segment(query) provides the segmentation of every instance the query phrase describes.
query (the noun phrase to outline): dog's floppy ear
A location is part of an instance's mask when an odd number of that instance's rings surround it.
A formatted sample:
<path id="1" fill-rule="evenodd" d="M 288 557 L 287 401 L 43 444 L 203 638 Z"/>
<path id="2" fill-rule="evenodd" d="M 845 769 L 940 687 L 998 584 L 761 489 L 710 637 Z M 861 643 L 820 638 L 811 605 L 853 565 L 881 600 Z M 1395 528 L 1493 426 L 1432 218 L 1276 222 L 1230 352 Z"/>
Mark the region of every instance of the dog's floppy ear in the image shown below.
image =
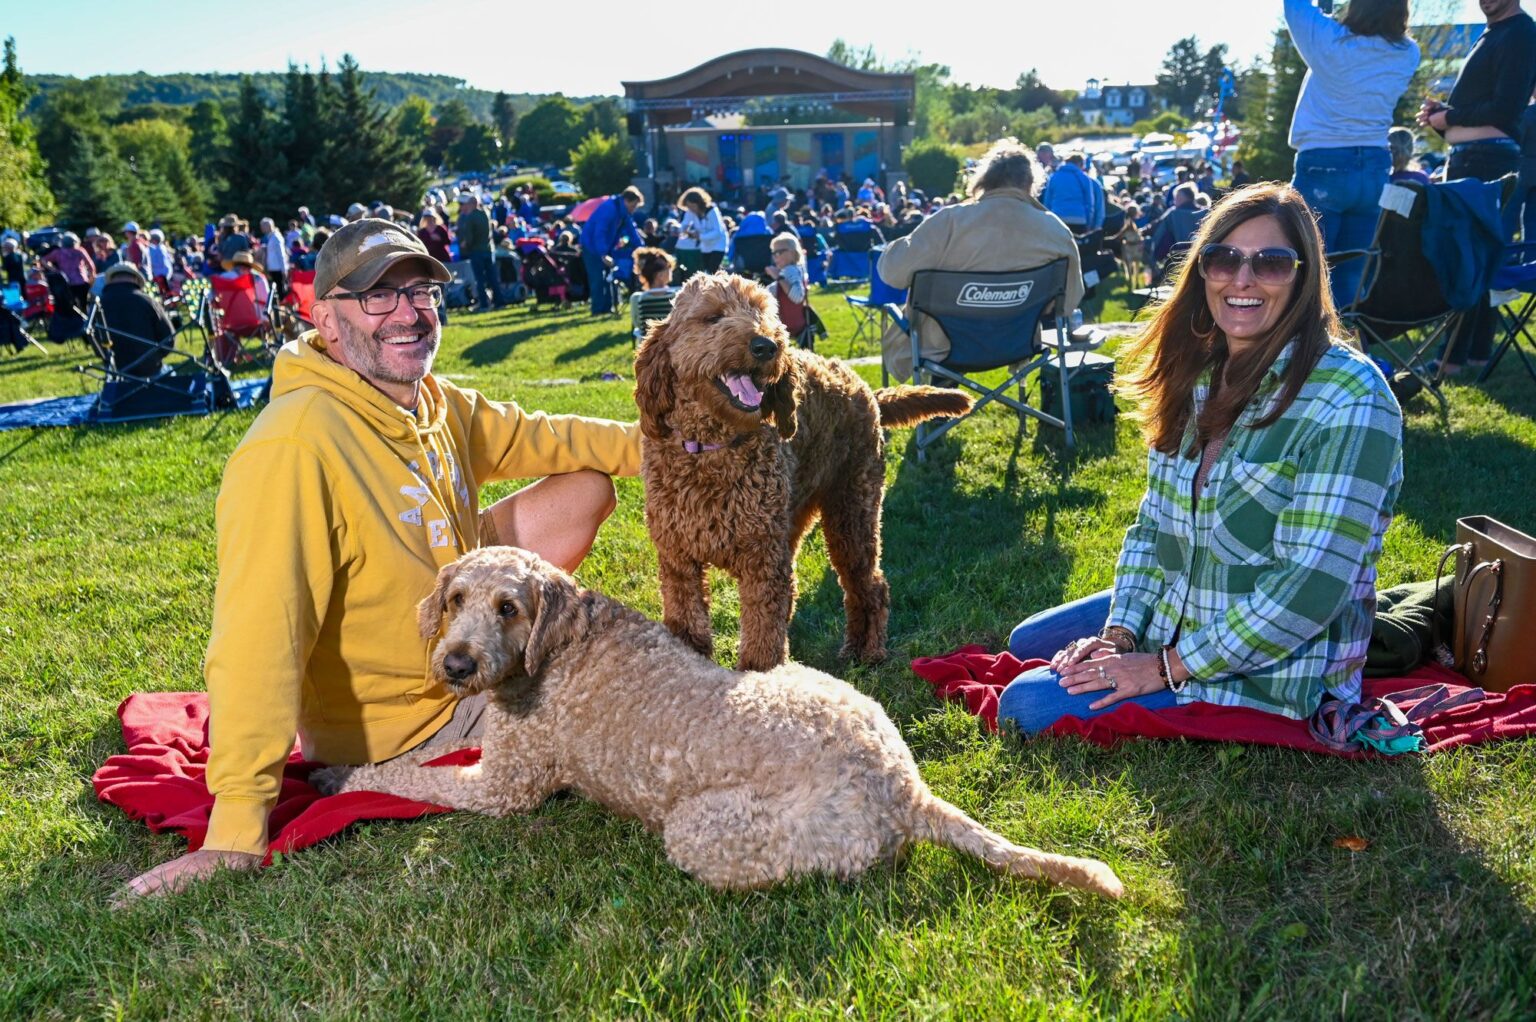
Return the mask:
<path id="1" fill-rule="evenodd" d="M 660 323 L 654 325 L 640 346 L 635 358 L 636 400 L 640 413 L 640 424 L 644 435 L 653 440 L 664 440 L 666 436 L 665 420 L 675 405 L 675 371 L 669 352 L 670 334 L 675 313 Z"/>
<path id="2" fill-rule="evenodd" d="M 431 639 L 439 633 L 446 608 L 447 591 L 458 570 L 458 563 L 454 562 L 443 567 L 438 573 L 433 591 L 418 604 L 417 610 L 419 634 L 426 639 Z"/>
<path id="3" fill-rule="evenodd" d="M 579 637 L 585 626 L 585 617 L 582 611 L 580 594 L 573 580 L 563 572 L 557 571 L 543 575 L 534 624 L 524 652 L 524 668 L 527 675 L 533 677 L 539 672 L 551 652 Z"/>
<path id="4" fill-rule="evenodd" d="M 785 440 L 793 439 L 797 431 L 797 410 L 804 376 L 798 362 L 792 356 L 789 360 L 789 367 L 779 379 L 764 391 L 762 409 L 765 416 L 771 415 L 781 437 Z"/>

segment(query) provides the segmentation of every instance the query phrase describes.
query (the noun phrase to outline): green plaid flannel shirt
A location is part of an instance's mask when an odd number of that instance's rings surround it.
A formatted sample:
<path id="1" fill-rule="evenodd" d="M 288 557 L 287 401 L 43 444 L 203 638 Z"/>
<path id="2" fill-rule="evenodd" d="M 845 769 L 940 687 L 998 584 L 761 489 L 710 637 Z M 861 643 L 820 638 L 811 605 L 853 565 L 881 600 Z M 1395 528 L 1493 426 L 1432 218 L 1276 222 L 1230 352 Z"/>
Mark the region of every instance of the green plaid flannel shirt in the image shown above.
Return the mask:
<path id="1" fill-rule="evenodd" d="M 1193 485 L 1200 459 L 1149 452 L 1148 488 L 1118 560 L 1109 624 L 1125 626 L 1138 636 L 1140 650 L 1153 652 L 1179 634 L 1175 648 L 1193 677 L 1180 699 L 1258 708 L 1302 719 L 1313 714 L 1325 692 L 1357 702 L 1375 607 L 1376 566 L 1402 480 L 1401 411 L 1376 365 L 1339 342 L 1325 352 L 1289 408 L 1270 427 L 1253 428 L 1281 390 L 1283 374 L 1295 351 L 1294 342 L 1282 351 L 1225 442 L 1193 512 Z M 1208 375 L 1194 390 L 1196 414 L 1210 393 Z M 1194 434 L 1192 416 L 1184 449 Z"/>

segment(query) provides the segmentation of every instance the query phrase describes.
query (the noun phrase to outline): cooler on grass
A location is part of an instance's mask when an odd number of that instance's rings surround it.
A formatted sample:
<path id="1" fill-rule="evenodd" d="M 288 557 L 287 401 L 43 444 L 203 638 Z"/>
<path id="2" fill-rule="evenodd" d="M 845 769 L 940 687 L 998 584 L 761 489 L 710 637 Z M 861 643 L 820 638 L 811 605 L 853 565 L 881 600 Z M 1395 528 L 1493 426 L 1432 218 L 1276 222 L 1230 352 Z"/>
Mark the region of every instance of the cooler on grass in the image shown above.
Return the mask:
<path id="1" fill-rule="evenodd" d="M 1072 422 L 1077 423 L 1097 423 L 1112 422 L 1117 414 L 1111 387 L 1114 377 L 1114 358 L 1093 352 L 1067 352 L 1065 357 L 1071 376 Z M 1041 371 L 1040 376 L 1042 409 L 1052 416 L 1062 417 L 1059 373 Z"/>

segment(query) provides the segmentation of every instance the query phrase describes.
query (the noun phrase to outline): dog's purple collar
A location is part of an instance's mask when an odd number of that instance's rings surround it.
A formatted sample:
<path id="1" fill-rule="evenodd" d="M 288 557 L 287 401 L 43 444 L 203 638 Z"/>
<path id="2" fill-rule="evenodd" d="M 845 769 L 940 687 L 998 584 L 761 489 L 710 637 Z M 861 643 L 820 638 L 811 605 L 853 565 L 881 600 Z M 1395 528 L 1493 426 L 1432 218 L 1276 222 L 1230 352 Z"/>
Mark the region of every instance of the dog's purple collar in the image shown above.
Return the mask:
<path id="1" fill-rule="evenodd" d="M 685 452 L 692 454 L 719 450 L 728 447 L 737 447 L 748 441 L 753 434 L 736 434 L 729 442 L 721 443 L 706 444 L 695 440 L 683 439 L 682 446 Z"/>

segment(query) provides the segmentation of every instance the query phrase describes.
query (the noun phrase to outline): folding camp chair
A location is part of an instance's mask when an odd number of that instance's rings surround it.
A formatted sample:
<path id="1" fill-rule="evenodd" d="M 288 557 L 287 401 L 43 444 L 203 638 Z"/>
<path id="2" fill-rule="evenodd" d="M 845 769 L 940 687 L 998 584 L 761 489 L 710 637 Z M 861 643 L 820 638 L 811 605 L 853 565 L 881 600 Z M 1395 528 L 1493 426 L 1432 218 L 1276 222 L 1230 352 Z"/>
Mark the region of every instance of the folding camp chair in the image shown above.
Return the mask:
<path id="1" fill-rule="evenodd" d="M 1478 384 L 1486 381 L 1507 352 L 1512 350 L 1518 355 L 1529 375 L 1536 381 L 1536 363 L 1524 348 L 1524 341 L 1536 346 L 1536 240 L 1511 246 L 1506 251 L 1505 262 L 1496 273 L 1490 300 L 1494 301 L 1499 313 L 1502 337 L 1490 360 L 1477 377 Z"/>
<path id="2" fill-rule="evenodd" d="M 850 357 L 859 341 L 866 340 L 878 343 L 883 332 L 882 328 L 887 318 L 886 306 L 903 306 L 907 299 L 907 290 L 891 287 L 879 274 L 878 260 L 871 266 L 870 289 L 868 295 L 845 295 L 844 299 L 854 314 L 856 330 L 850 342 L 849 351 Z"/>
<path id="3" fill-rule="evenodd" d="M 74 293 L 62 273 L 50 269 L 45 273 L 52 304 L 52 311 L 49 316 L 47 328 L 48 341 L 63 342 L 84 336 L 88 312 L 77 304 Z"/>
<path id="4" fill-rule="evenodd" d="M 1441 387 L 1444 377 L 1444 360 L 1435 365 L 1430 358 L 1452 336 L 1471 308 L 1453 308 L 1442 289 L 1440 275 L 1425 249 L 1424 236 L 1429 204 L 1422 184 L 1407 182 L 1386 184 L 1378 201 L 1381 208 L 1374 240 L 1368 249 L 1332 253 L 1327 257 L 1331 267 L 1350 260 L 1364 260 L 1356 295 L 1338 312 L 1345 326 L 1355 331 L 1367 355 L 1374 344 L 1399 371 L 1393 375 L 1393 390 L 1402 401 L 1425 389 L 1435 398 L 1444 414 L 1449 408 Z M 1396 347 L 1388 342 L 1407 339 Z"/>
<path id="5" fill-rule="evenodd" d="M 765 270 L 772 262 L 771 248 L 772 236 L 768 234 L 744 236 L 738 235 L 733 239 L 734 253 L 733 270 L 739 275 L 755 280 L 766 280 Z"/>
<path id="6" fill-rule="evenodd" d="M 228 376 L 216 366 L 205 370 L 194 357 L 175 346 L 175 332 L 163 338 L 144 338 L 109 325 L 98 299 L 93 299 L 83 335 L 97 358 L 94 364 L 77 366 L 75 371 L 102 382 L 92 417 L 96 422 L 122 422 L 189 414 L 207 415 L 217 407 L 234 408 L 234 395 Z"/>
<path id="7" fill-rule="evenodd" d="M 211 300 L 206 307 L 210 315 L 211 350 L 214 364 L 227 370 L 238 362 L 270 363 L 280 346 L 273 323 L 273 308 L 271 291 L 265 304 L 259 302 L 256 295 L 254 280 L 250 275 L 241 275 L 233 278 L 217 275 L 211 278 Z"/>
<path id="8" fill-rule="evenodd" d="M 1075 443 L 1069 394 L 1074 361 L 1081 364 L 1083 354 L 1102 346 L 1107 335 L 1098 329 L 1069 330 L 1064 300 L 1069 263 L 1064 257 L 1036 269 L 1001 272 L 923 271 L 915 275 L 908 304 L 910 321 L 894 306 L 888 311 L 911 337 L 915 383 L 946 381 L 982 395 L 968 414 L 936 425 L 919 424 L 915 437 L 918 459 L 923 460 L 926 449 L 959 423 L 995 401 L 1064 431 L 1069 450 Z M 1025 403 L 1024 379 L 1032 372 L 1054 367 L 1059 376 L 1063 412 L 1061 418 Z M 952 347 L 942 362 L 923 357 L 918 313 L 939 324 Z M 997 387 L 986 386 L 969 375 L 1011 366 L 1008 377 Z M 1055 327 L 1049 340 L 1041 328 L 1046 322 Z M 1018 399 L 1005 392 L 1017 386 Z"/>
<path id="9" fill-rule="evenodd" d="M 312 307 L 315 300 L 315 271 L 296 269 L 290 272 L 288 283 L 288 292 L 283 301 L 284 333 L 295 333 L 304 331 L 313 327 Z"/>
<path id="10" fill-rule="evenodd" d="M 832 246 L 827 262 L 826 277 L 829 285 L 870 280 L 873 265 L 879 254 L 876 250 L 877 235 L 872 225 L 863 220 L 839 222 L 833 229 Z"/>
<path id="11" fill-rule="evenodd" d="M 0 308 L 0 349 L 9 347 L 18 352 L 24 351 L 30 344 L 46 354 L 46 349 L 27 331 L 24 315 L 27 305 L 26 301 L 23 297 L 21 286 L 12 284 L 4 286 L 3 293 L 3 308 Z"/>

